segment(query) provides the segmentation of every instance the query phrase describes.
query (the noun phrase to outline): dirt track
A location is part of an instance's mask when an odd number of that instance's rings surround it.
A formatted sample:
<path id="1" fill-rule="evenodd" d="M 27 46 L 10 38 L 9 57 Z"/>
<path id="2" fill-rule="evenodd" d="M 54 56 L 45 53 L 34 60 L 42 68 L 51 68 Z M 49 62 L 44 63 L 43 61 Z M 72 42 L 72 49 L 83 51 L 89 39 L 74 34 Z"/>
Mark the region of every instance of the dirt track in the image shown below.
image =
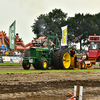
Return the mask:
<path id="1" fill-rule="evenodd" d="M 26 73 L 16 74 L 10 73 L 4 74 L 0 74 L 0 100 L 56 100 L 66 100 L 71 97 L 70 96 L 67 92 L 69 92 L 73 93 L 74 85 L 77 85 L 75 84 L 80 83 L 83 87 L 83 100 L 100 100 L 100 72 L 57 72 L 55 73 Z M 21 66 L 0 66 L 0 70 L 23 70 Z M 32 68 L 31 66 L 31 70 L 35 70 Z"/>

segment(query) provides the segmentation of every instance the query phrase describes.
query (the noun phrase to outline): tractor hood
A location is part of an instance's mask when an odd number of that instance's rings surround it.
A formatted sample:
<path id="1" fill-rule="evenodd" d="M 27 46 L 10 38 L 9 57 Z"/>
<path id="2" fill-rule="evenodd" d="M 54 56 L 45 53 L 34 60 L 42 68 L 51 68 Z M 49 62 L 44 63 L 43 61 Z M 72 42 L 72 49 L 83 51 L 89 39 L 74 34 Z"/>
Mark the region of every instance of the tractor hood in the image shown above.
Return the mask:
<path id="1" fill-rule="evenodd" d="M 50 49 L 46 47 L 45 48 L 39 47 L 31 47 L 30 50 L 42 51 L 50 51 Z"/>
<path id="2" fill-rule="evenodd" d="M 34 58 L 39 59 L 44 56 L 42 55 L 46 55 L 45 56 L 49 54 L 50 50 L 49 48 L 36 47 L 31 47 L 30 50 L 30 57 L 34 57 Z"/>
<path id="3" fill-rule="evenodd" d="M 89 49 L 88 53 L 88 57 L 91 58 L 96 58 L 98 54 L 98 50 L 94 49 Z"/>

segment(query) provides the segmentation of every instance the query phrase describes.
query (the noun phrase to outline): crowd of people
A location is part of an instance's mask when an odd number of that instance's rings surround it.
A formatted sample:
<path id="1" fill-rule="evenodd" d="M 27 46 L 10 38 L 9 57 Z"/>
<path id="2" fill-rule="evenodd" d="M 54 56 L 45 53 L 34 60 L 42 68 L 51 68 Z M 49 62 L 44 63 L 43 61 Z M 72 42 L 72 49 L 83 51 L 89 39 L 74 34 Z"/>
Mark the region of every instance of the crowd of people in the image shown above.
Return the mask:
<path id="1" fill-rule="evenodd" d="M 24 52 L 26 51 L 22 51 L 12 50 L 8 51 L 6 50 L 0 50 L 0 56 L 24 56 Z"/>

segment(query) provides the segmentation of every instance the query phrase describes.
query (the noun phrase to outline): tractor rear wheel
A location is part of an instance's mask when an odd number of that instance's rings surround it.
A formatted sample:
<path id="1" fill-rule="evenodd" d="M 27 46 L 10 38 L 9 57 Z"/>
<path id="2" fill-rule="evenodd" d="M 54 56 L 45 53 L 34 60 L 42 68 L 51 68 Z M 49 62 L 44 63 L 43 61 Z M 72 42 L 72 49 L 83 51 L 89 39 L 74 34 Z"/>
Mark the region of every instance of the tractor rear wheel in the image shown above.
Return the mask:
<path id="1" fill-rule="evenodd" d="M 33 66 L 35 69 L 40 69 L 39 66 L 39 64 L 38 63 L 34 63 Z"/>
<path id="2" fill-rule="evenodd" d="M 47 70 L 48 68 L 48 61 L 45 59 L 41 59 L 39 67 L 41 68 L 39 69 Z"/>
<path id="3" fill-rule="evenodd" d="M 24 57 L 30 57 L 30 49 L 27 49 L 25 52 Z"/>
<path id="4" fill-rule="evenodd" d="M 71 64 L 71 57 L 69 53 L 65 50 L 63 50 L 60 57 L 60 65 L 62 69 L 69 69 Z"/>
<path id="5" fill-rule="evenodd" d="M 85 62 L 83 60 L 81 63 L 81 69 L 85 69 Z"/>
<path id="6" fill-rule="evenodd" d="M 22 63 L 23 69 L 25 70 L 29 70 L 30 68 L 30 63 Z"/>
<path id="7" fill-rule="evenodd" d="M 60 64 L 60 57 L 63 50 L 59 50 L 55 52 L 52 59 L 52 65 L 54 68 L 55 69 L 61 69 Z"/>

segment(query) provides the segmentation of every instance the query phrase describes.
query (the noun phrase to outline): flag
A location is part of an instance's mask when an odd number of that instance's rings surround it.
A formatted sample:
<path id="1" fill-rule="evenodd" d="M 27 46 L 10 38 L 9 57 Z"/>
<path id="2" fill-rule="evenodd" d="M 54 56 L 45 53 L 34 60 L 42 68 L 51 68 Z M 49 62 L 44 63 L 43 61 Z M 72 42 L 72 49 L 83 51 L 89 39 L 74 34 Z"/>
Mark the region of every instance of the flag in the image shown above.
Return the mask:
<path id="1" fill-rule="evenodd" d="M 63 27 L 61 27 L 62 31 L 62 37 L 61 42 L 61 46 L 67 46 L 67 25 Z"/>
<path id="2" fill-rule="evenodd" d="M 82 33 L 81 35 L 77 37 L 72 41 L 69 43 L 68 42 L 68 46 L 73 42 L 74 42 L 80 39 L 83 35 Z"/>
<path id="3" fill-rule="evenodd" d="M 80 39 L 83 35 L 82 33 L 81 35 L 75 38 L 72 42 L 74 42 Z"/>
<path id="4" fill-rule="evenodd" d="M 16 21 L 14 21 L 9 27 L 9 35 L 10 45 L 10 49 L 15 49 L 15 27 Z"/>

